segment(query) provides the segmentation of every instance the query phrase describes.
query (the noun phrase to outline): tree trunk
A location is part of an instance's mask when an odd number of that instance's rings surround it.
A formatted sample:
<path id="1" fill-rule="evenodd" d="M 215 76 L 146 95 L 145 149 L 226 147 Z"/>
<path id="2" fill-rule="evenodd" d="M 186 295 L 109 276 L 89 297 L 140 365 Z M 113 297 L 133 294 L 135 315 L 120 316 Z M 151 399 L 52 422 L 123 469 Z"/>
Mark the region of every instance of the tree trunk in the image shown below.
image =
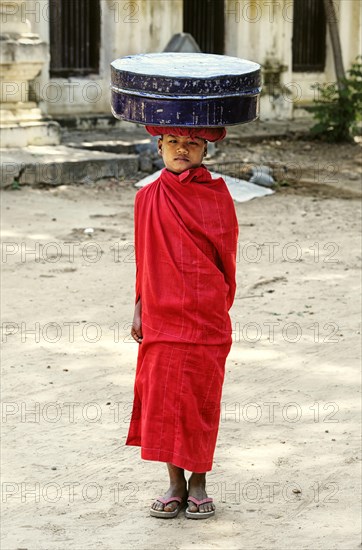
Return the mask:
<path id="1" fill-rule="evenodd" d="M 323 0 L 326 17 L 332 45 L 333 54 L 335 70 L 337 81 L 338 87 L 340 91 L 345 87 L 341 79 L 345 78 L 345 72 L 343 62 L 341 46 L 338 25 L 337 16 L 333 0 Z"/>

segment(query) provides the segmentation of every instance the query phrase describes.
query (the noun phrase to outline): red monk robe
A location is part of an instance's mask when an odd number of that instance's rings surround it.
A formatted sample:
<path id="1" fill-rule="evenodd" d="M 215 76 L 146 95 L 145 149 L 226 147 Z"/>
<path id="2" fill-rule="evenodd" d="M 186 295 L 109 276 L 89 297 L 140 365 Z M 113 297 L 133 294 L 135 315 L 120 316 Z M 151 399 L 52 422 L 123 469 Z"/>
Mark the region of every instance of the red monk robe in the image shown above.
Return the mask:
<path id="1" fill-rule="evenodd" d="M 141 446 L 141 458 L 166 462 L 196 473 L 211 471 L 218 430 L 225 363 L 232 342 L 230 318 L 228 312 L 233 302 L 236 288 L 235 279 L 238 223 L 233 202 L 223 178 L 214 179 L 203 165 L 176 175 L 165 168 L 157 180 L 138 191 L 135 201 L 136 301 L 141 297 L 143 339 L 138 352 L 132 416 L 126 445 Z"/>

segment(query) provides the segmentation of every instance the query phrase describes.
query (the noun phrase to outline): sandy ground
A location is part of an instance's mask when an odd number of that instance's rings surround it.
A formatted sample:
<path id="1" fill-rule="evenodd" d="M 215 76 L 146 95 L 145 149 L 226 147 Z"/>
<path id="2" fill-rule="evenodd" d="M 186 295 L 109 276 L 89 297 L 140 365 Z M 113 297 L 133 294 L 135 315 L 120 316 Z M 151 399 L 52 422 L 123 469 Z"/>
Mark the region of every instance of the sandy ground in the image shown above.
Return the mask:
<path id="1" fill-rule="evenodd" d="M 134 288 L 133 203 L 136 190 L 127 182 L 121 185 L 4 191 L 2 198 L 3 224 L 2 334 L 3 344 L 2 431 L 3 437 L 2 520 L 3 550 L 159 549 L 298 549 L 349 550 L 360 548 L 359 344 L 360 340 L 360 200 L 343 198 L 336 190 L 323 195 L 315 190 L 281 189 L 277 194 L 236 205 L 240 226 L 237 296 L 231 312 L 235 342 L 228 358 L 219 436 L 213 471 L 208 475 L 210 496 L 214 497 L 218 515 L 209 521 L 195 522 L 182 517 L 169 521 L 148 517 L 149 503 L 167 488 L 165 465 L 139 459 L 139 449 L 124 447 L 131 407 L 137 346 L 128 336 L 133 312 Z M 94 233 L 84 234 L 85 228 L 94 228 Z"/>

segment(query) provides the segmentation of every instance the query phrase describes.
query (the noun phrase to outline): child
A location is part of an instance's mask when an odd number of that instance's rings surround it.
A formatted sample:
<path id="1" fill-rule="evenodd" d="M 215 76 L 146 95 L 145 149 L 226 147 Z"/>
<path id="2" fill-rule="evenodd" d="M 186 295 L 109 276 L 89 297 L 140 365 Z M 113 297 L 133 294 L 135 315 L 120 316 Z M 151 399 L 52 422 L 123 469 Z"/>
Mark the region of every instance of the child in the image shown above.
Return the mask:
<path id="1" fill-rule="evenodd" d="M 163 157 L 165 168 L 157 180 L 143 188 L 136 194 L 135 203 L 136 295 L 134 316 L 131 334 L 139 344 L 132 416 L 126 445 L 140 446 L 142 459 L 166 462 L 170 479 L 170 486 L 167 492 L 153 503 L 150 512 L 152 516 L 174 518 L 187 503 L 186 517 L 197 519 L 207 518 L 215 514 L 215 506 L 206 493 L 206 472 L 211 470 L 218 429 L 225 362 L 231 346 L 231 323 L 228 311 L 233 303 L 236 287 L 235 278 L 238 223 L 233 202 L 223 178 L 214 179 L 202 163 L 207 151 L 207 141 L 218 141 L 226 135 L 225 128 L 145 127 L 153 135 L 161 135 L 158 141 L 159 154 Z M 185 469 L 192 472 L 187 484 L 184 473 Z"/>

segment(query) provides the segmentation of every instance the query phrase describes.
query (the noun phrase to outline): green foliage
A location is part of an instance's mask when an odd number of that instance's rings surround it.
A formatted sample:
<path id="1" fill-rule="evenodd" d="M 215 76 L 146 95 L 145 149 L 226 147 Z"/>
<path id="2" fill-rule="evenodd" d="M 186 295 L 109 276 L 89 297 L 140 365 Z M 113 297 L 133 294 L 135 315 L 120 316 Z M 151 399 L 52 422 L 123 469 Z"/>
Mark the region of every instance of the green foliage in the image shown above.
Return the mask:
<path id="1" fill-rule="evenodd" d="M 10 188 L 12 190 L 20 190 L 21 188 L 19 182 L 17 180 L 13 180 L 13 181 Z"/>
<path id="2" fill-rule="evenodd" d="M 345 78 L 340 81 L 342 87 L 338 87 L 338 82 L 327 85 L 322 85 L 318 84 L 312 87 L 318 91 L 318 98 L 310 109 L 317 122 L 311 129 L 311 133 L 315 136 L 330 142 L 334 142 L 353 141 L 353 136 L 358 132 L 358 124 L 362 119 L 362 56 L 358 56 L 352 66 Z"/>

